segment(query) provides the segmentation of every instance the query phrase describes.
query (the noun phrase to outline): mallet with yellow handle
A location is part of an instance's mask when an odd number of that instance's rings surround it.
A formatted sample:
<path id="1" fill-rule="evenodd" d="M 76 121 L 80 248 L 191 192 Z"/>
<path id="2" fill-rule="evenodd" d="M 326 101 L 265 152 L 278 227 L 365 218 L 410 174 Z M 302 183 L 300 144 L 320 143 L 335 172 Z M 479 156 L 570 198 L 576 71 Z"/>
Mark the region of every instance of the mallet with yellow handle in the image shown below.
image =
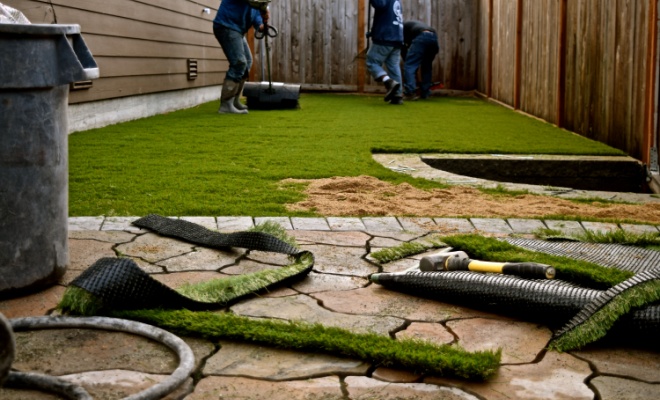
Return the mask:
<path id="1" fill-rule="evenodd" d="M 518 262 L 514 263 L 502 262 L 493 262 L 474 260 L 470 259 L 466 253 L 462 251 L 455 251 L 453 252 L 443 252 L 423 257 L 420 261 L 419 267 L 421 271 L 467 271 L 496 273 L 510 275 L 515 275 L 531 279 L 553 279 L 555 276 L 555 269 L 551 266 L 544 264 L 529 262 Z"/>

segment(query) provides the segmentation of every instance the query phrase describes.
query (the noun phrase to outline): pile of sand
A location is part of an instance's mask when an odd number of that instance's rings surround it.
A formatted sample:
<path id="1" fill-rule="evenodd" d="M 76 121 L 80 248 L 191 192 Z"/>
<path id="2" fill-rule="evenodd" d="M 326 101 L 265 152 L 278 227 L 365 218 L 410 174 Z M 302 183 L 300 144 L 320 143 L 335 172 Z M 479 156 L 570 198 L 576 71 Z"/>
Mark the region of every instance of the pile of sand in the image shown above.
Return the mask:
<path id="1" fill-rule="evenodd" d="M 628 220 L 649 223 L 660 223 L 660 203 L 636 204 L 578 203 L 558 198 L 529 194 L 515 196 L 489 195 L 470 187 L 455 186 L 448 189 L 435 189 L 428 191 L 418 189 L 406 183 L 394 185 L 369 176 L 337 177 L 315 180 L 288 180 L 284 182 L 301 182 L 309 185 L 305 191 L 308 199 L 288 206 L 288 210 L 314 210 L 320 214 L 332 216 L 363 216 L 367 215 L 386 216 L 465 217 L 508 217 L 537 218 L 561 215 L 565 216 Z"/>

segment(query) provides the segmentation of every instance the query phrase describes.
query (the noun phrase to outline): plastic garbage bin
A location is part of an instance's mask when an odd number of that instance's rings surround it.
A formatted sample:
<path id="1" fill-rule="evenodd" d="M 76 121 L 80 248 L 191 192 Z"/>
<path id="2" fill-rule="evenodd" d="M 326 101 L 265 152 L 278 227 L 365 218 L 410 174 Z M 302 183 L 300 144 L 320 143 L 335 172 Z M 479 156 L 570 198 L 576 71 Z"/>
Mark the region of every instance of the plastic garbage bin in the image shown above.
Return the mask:
<path id="1" fill-rule="evenodd" d="M 65 271 L 69 263 L 68 248 L 68 139 L 67 112 L 69 84 L 78 81 L 96 79 L 100 72 L 80 33 L 80 25 L 0 24 L 0 294 L 4 297 L 13 293 L 42 287 L 54 283 Z"/>

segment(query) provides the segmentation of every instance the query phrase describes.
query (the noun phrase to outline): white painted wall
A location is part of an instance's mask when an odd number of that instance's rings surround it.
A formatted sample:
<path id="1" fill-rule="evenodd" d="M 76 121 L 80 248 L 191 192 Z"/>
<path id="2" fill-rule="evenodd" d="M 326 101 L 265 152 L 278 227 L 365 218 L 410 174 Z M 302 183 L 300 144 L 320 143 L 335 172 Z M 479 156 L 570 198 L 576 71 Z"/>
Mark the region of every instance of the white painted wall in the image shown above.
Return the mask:
<path id="1" fill-rule="evenodd" d="M 220 99 L 221 85 L 213 86 L 141 95 L 69 105 L 68 110 L 68 129 L 70 133 L 108 126 L 114 124 L 148 117 L 169 112 L 193 107 L 200 104 Z"/>

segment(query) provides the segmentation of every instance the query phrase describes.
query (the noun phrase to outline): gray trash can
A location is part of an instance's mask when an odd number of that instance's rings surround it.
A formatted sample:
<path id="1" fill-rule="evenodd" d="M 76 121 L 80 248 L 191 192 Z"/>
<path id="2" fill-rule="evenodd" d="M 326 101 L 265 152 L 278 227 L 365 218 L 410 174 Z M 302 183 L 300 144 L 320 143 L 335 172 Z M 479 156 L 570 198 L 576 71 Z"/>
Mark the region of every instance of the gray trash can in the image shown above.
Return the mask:
<path id="1" fill-rule="evenodd" d="M 68 135 L 67 112 L 69 83 L 98 78 L 99 70 L 80 34 L 80 25 L 0 24 L 0 296 L 5 297 L 28 290 L 34 290 L 53 283 L 64 273 L 69 263 L 68 248 Z"/>

